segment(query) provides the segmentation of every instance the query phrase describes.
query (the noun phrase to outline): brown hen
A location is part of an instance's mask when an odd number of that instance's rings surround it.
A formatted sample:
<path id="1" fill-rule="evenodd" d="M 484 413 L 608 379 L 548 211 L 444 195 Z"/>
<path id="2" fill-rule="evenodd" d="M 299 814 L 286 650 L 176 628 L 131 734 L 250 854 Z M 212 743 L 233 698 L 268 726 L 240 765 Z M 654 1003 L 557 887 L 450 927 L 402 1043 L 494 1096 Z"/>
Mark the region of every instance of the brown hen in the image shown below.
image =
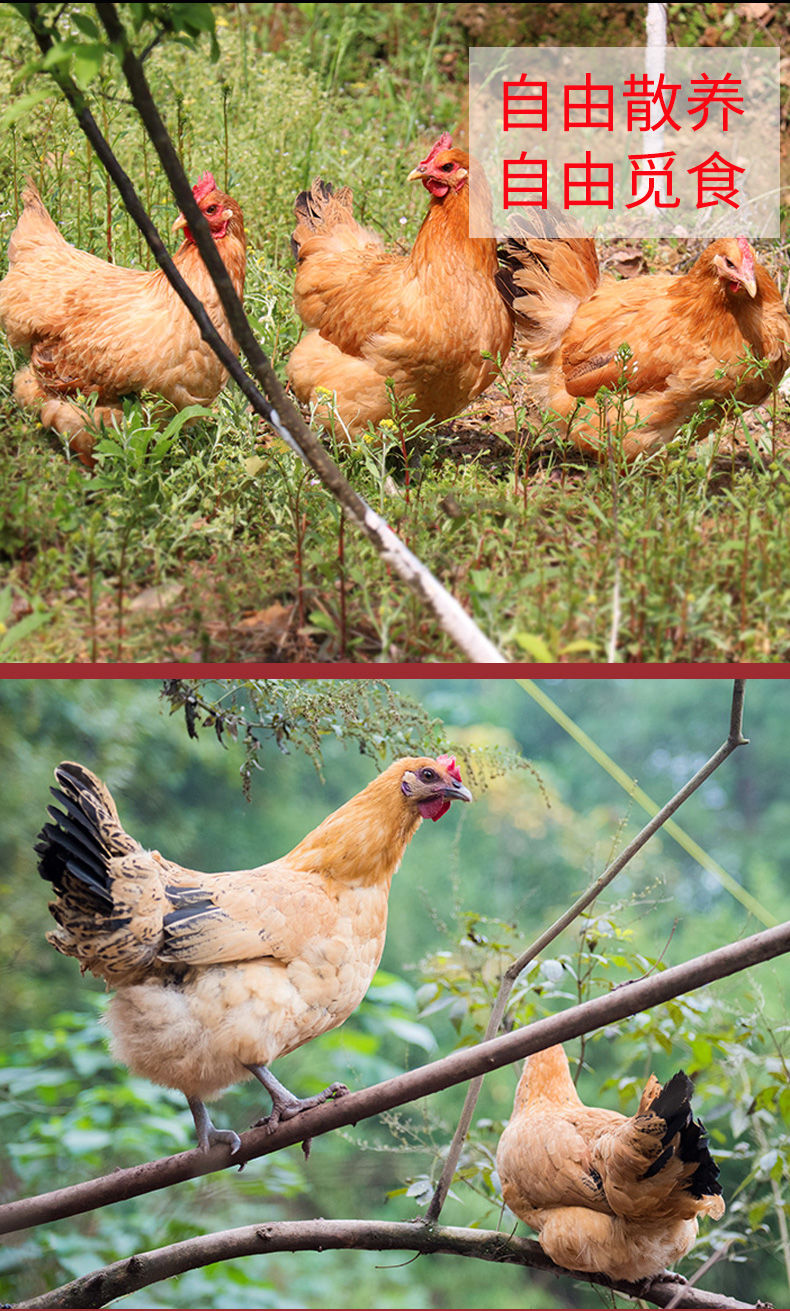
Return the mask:
<path id="1" fill-rule="evenodd" d="M 584 237 L 530 237 L 506 241 L 496 282 L 514 312 L 528 354 L 535 362 L 535 400 L 561 417 L 568 436 L 581 449 L 601 455 L 607 450 L 607 429 L 617 428 L 617 405 L 595 403 L 598 389 L 625 386 L 622 451 L 627 460 L 665 446 L 705 399 L 713 403 L 693 433 L 698 439 L 714 429 L 733 402 L 752 407 L 765 400 L 790 364 L 790 320 L 777 287 L 744 238 L 721 238 L 710 245 L 686 274 L 640 276 L 620 282 L 600 274 L 594 241 Z"/>
<path id="2" fill-rule="evenodd" d="M 493 380 L 512 343 L 513 327 L 510 313 L 499 296 L 493 279 L 498 266 L 495 239 L 469 237 L 470 177 L 479 167 L 444 133 L 407 180 L 421 180 L 431 196 L 429 208 L 410 254 L 387 254 L 379 237 L 360 225 L 353 216 L 351 192 L 347 187 L 335 192 L 319 179 L 295 201 L 298 221 L 291 240 L 297 262 L 294 296 L 297 312 L 308 329 L 288 360 L 288 377 L 299 400 L 315 405 L 322 420 L 328 423 L 330 393 L 343 435 L 354 436 L 392 414 L 386 381 L 392 379 L 396 399 L 404 403 L 413 395 L 409 422 L 440 420 L 457 414 Z M 488 193 L 482 172 L 471 191 L 478 205 Z"/>
<path id="3" fill-rule="evenodd" d="M 390 882 L 423 816 L 437 821 L 454 800 L 471 801 L 453 757 L 399 759 L 280 859 L 250 870 L 207 874 L 186 869 L 145 848 L 124 831 L 108 788 L 81 764 L 63 763 L 54 771 L 60 787 L 50 789 L 62 809 L 51 806 L 36 848 L 41 876 L 52 883 L 57 895 L 50 908 L 59 927 L 47 936 L 52 945 L 116 989 L 107 1016 L 114 1054 L 136 1073 L 186 1094 L 202 1149 L 223 1141 L 235 1153 L 241 1143 L 236 1132 L 215 1129 L 204 1103 L 232 1084 L 255 1076 L 273 1097 L 270 1126 L 347 1089 L 336 1084 L 311 1098 L 297 1100 L 268 1070 L 268 1063 L 342 1023 L 361 1002 L 377 968 L 384 945 Z"/>
<path id="4" fill-rule="evenodd" d="M 88 465 L 101 422 L 109 423 L 120 414 L 122 397 L 147 391 L 159 395 L 176 410 L 212 403 L 227 379 L 227 371 L 201 336 L 198 325 L 161 270 L 151 271 L 115 266 L 67 243 L 50 217 L 34 184 L 29 179 L 23 194 L 24 208 L 9 244 L 9 272 L 0 284 L 0 320 L 12 346 L 28 353 L 31 363 L 16 374 L 13 392 L 19 403 L 37 409 L 43 424 L 70 438 L 70 446 Z M 193 194 L 207 220 L 238 295 L 243 293 L 246 253 L 243 218 L 237 202 L 219 190 L 209 172 L 193 188 Z M 184 229 L 184 240 L 173 258 L 176 266 L 200 301 L 223 340 L 237 353 L 237 347 L 213 283 L 183 216 L 178 216 L 173 229 Z M 92 417 L 69 399 L 79 394 L 97 399 Z"/>
<path id="5" fill-rule="evenodd" d="M 516 1093 L 513 1114 L 499 1141 L 496 1160 L 504 1201 L 515 1214 L 537 1231 L 542 1248 L 555 1263 L 570 1270 L 604 1273 L 611 1278 L 634 1281 L 653 1276 L 690 1251 L 698 1231 L 697 1215 L 706 1214 L 718 1220 L 725 1210 L 717 1170 L 708 1150 L 704 1128 L 693 1119 L 690 1103 L 693 1084 L 681 1070 L 663 1088 L 651 1074 L 634 1117 L 582 1104 L 572 1080 L 564 1047 L 557 1045 L 527 1058 Z"/>

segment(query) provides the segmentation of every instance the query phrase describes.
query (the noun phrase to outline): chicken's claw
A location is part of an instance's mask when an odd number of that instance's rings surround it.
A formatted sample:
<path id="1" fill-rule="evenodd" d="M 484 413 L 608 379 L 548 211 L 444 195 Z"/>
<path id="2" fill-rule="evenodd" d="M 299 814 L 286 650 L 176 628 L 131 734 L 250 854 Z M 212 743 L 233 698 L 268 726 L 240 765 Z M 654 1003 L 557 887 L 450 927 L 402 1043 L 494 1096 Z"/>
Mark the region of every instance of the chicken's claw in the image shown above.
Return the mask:
<path id="1" fill-rule="evenodd" d="M 674 1286 L 678 1288 L 688 1284 L 687 1278 L 681 1274 L 668 1269 L 642 1281 L 646 1287 L 662 1285 Z"/>
<path id="2" fill-rule="evenodd" d="M 316 1095 L 302 1099 L 295 1099 L 293 1103 L 288 1103 L 281 1108 L 277 1115 L 277 1108 L 273 1108 L 272 1116 L 275 1120 L 275 1125 L 281 1120 L 287 1120 L 303 1111 L 319 1105 L 328 1100 L 336 1099 L 347 1095 L 350 1091 L 347 1085 L 340 1082 L 335 1082 Z"/>
<path id="3" fill-rule="evenodd" d="M 269 1133 L 273 1132 L 280 1123 L 290 1119 L 306 1110 L 311 1109 L 327 1101 L 347 1095 L 350 1091 L 346 1084 L 337 1082 L 330 1085 L 321 1092 L 310 1097 L 299 1099 L 290 1094 L 288 1098 L 280 1097 L 273 1097 L 273 1105 L 271 1113 L 257 1120 L 252 1127 L 266 1127 Z"/>
<path id="4" fill-rule="evenodd" d="M 225 1143 L 231 1146 L 230 1156 L 235 1156 L 241 1148 L 241 1138 L 235 1131 L 227 1130 L 212 1129 L 209 1133 L 206 1150 L 220 1143 Z"/>
<path id="5" fill-rule="evenodd" d="M 330 1085 L 319 1093 L 307 1098 L 298 1098 L 287 1089 L 271 1072 L 266 1066 L 249 1064 L 247 1067 L 269 1093 L 272 1099 L 272 1110 L 270 1114 L 256 1121 L 252 1127 L 265 1127 L 269 1133 L 273 1132 L 279 1123 L 289 1119 L 328 1100 L 346 1095 L 350 1091 L 345 1084 L 337 1082 Z"/>
<path id="6" fill-rule="evenodd" d="M 344 1083 L 335 1082 L 316 1095 L 301 1100 L 288 1093 L 287 1097 L 273 1096 L 273 1106 L 271 1114 L 256 1121 L 252 1127 L 265 1127 L 268 1133 L 274 1132 L 280 1122 L 290 1119 L 304 1111 L 319 1105 L 326 1101 L 342 1097 L 351 1092 Z M 309 1157 L 312 1139 L 308 1137 L 301 1144 L 305 1159 Z"/>
<path id="7" fill-rule="evenodd" d="M 212 1122 L 207 1109 L 203 1102 L 196 1098 L 188 1098 L 188 1103 L 193 1116 L 199 1147 L 204 1151 L 209 1151 L 213 1147 L 221 1143 L 229 1145 L 231 1157 L 235 1156 L 241 1148 L 241 1139 L 235 1131 L 217 1129 Z"/>

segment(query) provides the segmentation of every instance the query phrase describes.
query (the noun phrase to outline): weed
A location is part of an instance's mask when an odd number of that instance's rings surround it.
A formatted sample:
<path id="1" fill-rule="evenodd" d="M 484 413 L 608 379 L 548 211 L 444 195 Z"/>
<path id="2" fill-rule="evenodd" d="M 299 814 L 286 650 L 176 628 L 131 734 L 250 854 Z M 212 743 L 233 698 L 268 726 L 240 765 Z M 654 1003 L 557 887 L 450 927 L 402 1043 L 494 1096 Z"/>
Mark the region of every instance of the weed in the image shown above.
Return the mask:
<path id="1" fill-rule="evenodd" d="M 9 585 L 0 590 L 0 658 L 7 660 L 12 649 L 44 624 L 48 623 L 52 617 L 38 601 L 32 603 L 24 596 Z"/>

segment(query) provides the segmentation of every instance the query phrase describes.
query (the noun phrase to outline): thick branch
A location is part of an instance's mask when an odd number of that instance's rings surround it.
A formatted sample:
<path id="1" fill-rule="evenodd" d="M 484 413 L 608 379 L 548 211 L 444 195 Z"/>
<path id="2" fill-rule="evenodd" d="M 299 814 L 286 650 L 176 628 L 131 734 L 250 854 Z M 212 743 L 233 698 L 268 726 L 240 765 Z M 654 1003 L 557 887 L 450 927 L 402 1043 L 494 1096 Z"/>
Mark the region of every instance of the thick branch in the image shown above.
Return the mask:
<path id="1" fill-rule="evenodd" d="M 385 1251 L 406 1250 L 426 1254 L 447 1254 L 525 1266 L 551 1272 L 565 1273 L 547 1257 L 537 1242 L 513 1235 L 473 1229 L 428 1226 L 421 1222 L 391 1223 L 354 1220 L 315 1220 L 303 1222 L 266 1223 L 205 1235 L 122 1260 L 24 1303 L 25 1308 L 99 1307 L 116 1298 L 199 1267 L 233 1258 L 284 1251 L 361 1250 Z M 681 1276 L 673 1275 L 635 1283 L 612 1281 L 605 1275 L 574 1274 L 575 1278 L 608 1287 L 632 1297 L 647 1300 L 660 1307 L 667 1307 L 676 1295 L 681 1295 L 683 1307 L 703 1311 L 754 1311 L 755 1304 L 748 1304 L 692 1287 Z"/>
<path id="2" fill-rule="evenodd" d="M 591 904 L 655 833 L 726 759 L 738 747 L 749 743 L 742 733 L 744 690 L 745 679 L 735 679 L 734 683 L 728 737 L 719 749 L 667 803 L 658 811 L 621 853 L 571 907 L 535 940 L 506 970 L 494 1003 L 483 1040 L 493 1037 L 499 1030 L 510 993 L 519 975 L 559 934 Z M 427 1221 L 436 1222 L 444 1204 L 453 1179 L 482 1086 L 482 1076 L 470 1083 L 455 1132 L 438 1182 L 425 1215 Z"/>
<path id="3" fill-rule="evenodd" d="M 281 1124 L 270 1134 L 264 1126 L 242 1134 L 242 1146 L 231 1162 L 224 1144 L 205 1152 L 196 1149 L 153 1162 L 115 1171 L 110 1175 L 0 1207 L 0 1233 L 10 1232 L 91 1210 L 256 1158 L 434 1093 L 524 1058 L 553 1044 L 568 1041 L 754 965 L 790 951 L 790 921 L 648 977 L 616 987 L 612 992 L 478 1045 L 453 1052 L 442 1059 L 315 1108 Z"/>
<path id="4" fill-rule="evenodd" d="M 456 600 L 351 486 L 285 392 L 270 363 L 257 342 L 206 222 L 192 195 L 191 188 L 150 91 L 141 61 L 132 49 L 113 3 L 98 3 L 95 9 L 118 55 L 136 109 L 151 140 L 214 283 L 234 336 L 264 391 L 259 390 L 211 322 L 203 306 L 180 275 L 145 210 L 131 182 L 99 128 L 75 82 L 57 65 L 48 70 L 73 110 L 81 128 L 118 189 L 126 207 L 172 286 L 190 311 L 206 341 L 254 408 L 315 472 L 359 529 L 368 537 L 383 560 L 427 604 L 442 628 L 470 660 L 483 663 L 505 663 L 505 659 Z M 51 33 L 35 4 L 30 4 L 28 20 L 39 48 L 45 55 L 54 44 Z"/>

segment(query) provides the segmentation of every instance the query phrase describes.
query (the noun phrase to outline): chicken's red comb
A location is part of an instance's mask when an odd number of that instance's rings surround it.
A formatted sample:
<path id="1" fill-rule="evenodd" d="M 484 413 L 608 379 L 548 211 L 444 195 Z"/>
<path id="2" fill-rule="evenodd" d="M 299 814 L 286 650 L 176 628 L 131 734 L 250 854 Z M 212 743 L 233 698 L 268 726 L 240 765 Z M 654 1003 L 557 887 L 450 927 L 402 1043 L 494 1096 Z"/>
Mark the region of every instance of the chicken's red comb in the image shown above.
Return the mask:
<path id="1" fill-rule="evenodd" d="M 461 782 L 461 774 L 456 762 L 456 757 L 447 755 L 442 755 L 437 758 L 437 764 L 446 769 L 447 771 L 456 781 Z"/>
<path id="2" fill-rule="evenodd" d="M 750 245 L 746 238 L 741 236 L 736 239 L 742 258 L 742 272 L 748 276 L 753 276 L 754 272 L 753 253 Z"/>
<path id="3" fill-rule="evenodd" d="M 445 132 L 439 138 L 433 146 L 427 156 L 418 166 L 421 169 L 429 165 L 440 151 L 452 148 L 452 139 L 449 133 Z"/>
<path id="4" fill-rule="evenodd" d="M 211 191 L 217 190 L 217 186 L 214 177 L 210 172 L 205 172 L 192 188 L 194 200 L 199 204 Z"/>

